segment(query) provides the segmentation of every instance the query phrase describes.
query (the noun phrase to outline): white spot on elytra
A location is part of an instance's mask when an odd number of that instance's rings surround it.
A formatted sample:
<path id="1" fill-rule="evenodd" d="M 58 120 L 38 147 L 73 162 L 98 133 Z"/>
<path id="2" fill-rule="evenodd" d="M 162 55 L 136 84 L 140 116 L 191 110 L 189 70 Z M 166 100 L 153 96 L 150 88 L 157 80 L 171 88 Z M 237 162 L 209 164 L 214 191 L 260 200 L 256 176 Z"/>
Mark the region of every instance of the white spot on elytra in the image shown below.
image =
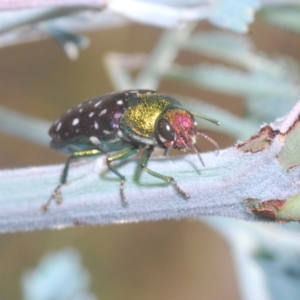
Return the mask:
<path id="1" fill-rule="evenodd" d="M 122 105 L 123 104 L 123 100 L 119 100 L 116 102 L 118 105 Z"/>
<path id="2" fill-rule="evenodd" d="M 96 137 L 94 136 L 92 136 L 89 138 L 92 143 L 96 145 L 100 145 L 101 144 L 100 140 Z"/>
<path id="3" fill-rule="evenodd" d="M 99 114 L 99 116 L 101 116 L 105 114 L 106 114 L 107 110 L 108 109 L 103 109 Z"/>
<path id="4" fill-rule="evenodd" d="M 72 109 L 68 109 L 66 113 L 68 114 L 69 113 L 73 110 Z"/>
<path id="5" fill-rule="evenodd" d="M 82 103 L 81 103 L 76 106 L 79 108 L 82 106 Z"/>
<path id="6" fill-rule="evenodd" d="M 99 106 L 101 104 L 102 100 L 100 101 L 99 101 L 93 106 L 95 107 Z"/>
<path id="7" fill-rule="evenodd" d="M 99 128 L 99 126 L 97 122 L 94 123 L 94 128 L 97 129 Z"/>
<path id="8" fill-rule="evenodd" d="M 117 131 L 117 136 L 119 137 L 123 137 L 123 132 L 120 130 Z"/>
<path id="9" fill-rule="evenodd" d="M 80 132 L 79 131 L 79 129 L 76 129 L 76 133 Z"/>
<path id="10" fill-rule="evenodd" d="M 109 134 L 113 132 L 107 130 L 103 130 L 104 135 L 105 134 Z"/>
<path id="11" fill-rule="evenodd" d="M 59 131 L 61 127 L 62 123 L 63 122 L 59 122 L 56 128 L 56 131 Z"/>
<path id="12" fill-rule="evenodd" d="M 77 118 L 75 118 L 72 123 L 73 126 L 75 126 L 79 123 L 79 119 Z"/>
<path id="13" fill-rule="evenodd" d="M 90 113 L 89 114 L 90 119 L 94 114 L 94 112 L 92 112 Z"/>
<path id="14" fill-rule="evenodd" d="M 83 110 L 83 108 L 80 108 L 79 110 L 80 114 Z"/>

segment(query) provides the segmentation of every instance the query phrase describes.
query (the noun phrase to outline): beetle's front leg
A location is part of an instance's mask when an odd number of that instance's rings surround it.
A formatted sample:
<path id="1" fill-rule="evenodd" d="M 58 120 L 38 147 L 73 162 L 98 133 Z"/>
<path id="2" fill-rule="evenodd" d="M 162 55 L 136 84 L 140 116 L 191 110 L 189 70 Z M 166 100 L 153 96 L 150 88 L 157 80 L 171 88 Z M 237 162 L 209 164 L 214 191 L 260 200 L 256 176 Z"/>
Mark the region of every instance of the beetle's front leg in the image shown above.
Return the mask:
<path id="1" fill-rule="evenodd" d="M 78 158 L 83 158 L 97 156 L 101 155 L 103 153 L 98 149 L 91 149 L 93 150 L 80 151 L 74 152 L 67 160 L 64 167 L 63 171 L 61 175 L 60 184 L 55 188 L 47 202 L 42 206 L 42 209 L 46 211 L 48 210 L 49 206 L 53 199 L 58 204 L 59 204 L 63 201 L 61 190 L 60 190 L 63 185 L 66 184 L 70 165 L 71 161 Z"/>
<path id="2" fill-rule="evenodd" d="M 172 184 L 178 193 L 182 195 L 185 199 L 188 199 L 190 196 L 179 187 L 177 183 L 173 177 L 163 175 L 153 171 L 147 168 L 147 164 L 153 152 L 154 148 L 153 146 L 149 146 L 149 147 L 145 149 L 140 160 L 141 168 L 147 172 L 155 177 L 159 178 L 167 182 L 172 183 Z"/>

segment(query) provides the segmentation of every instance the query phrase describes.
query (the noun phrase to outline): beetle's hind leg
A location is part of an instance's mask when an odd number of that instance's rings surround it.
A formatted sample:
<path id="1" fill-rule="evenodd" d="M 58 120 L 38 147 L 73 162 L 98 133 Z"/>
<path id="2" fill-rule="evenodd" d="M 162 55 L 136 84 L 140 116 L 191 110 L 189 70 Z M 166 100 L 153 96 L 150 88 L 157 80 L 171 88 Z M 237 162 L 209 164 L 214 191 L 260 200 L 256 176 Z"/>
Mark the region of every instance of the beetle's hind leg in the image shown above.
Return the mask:
<path id="1" fill-rule="evenodd" d="M 125 176 L 118 172 L 111 164 L 113 161 L 125 159 L 137 153 L 138 149 L 134 148 L 126 148 L 117 152 L 112 154 L 113 155 L 108 156 L 106 160 L 108 168 L 120 178 L 120 190 L 122 205 L 125 206 L 127 205 L 126 199 L 124 191 L 124 185 L 126 180 Z"/>
<path id="2" fill-rule="evenodd" d="M 167 182 L 172 183 L 172 184 L 178 193 L 184 197 L 186 199 L 190 198 L 189 194 L 188 194 L 180 188 L 174 178 L 170 176 L 166 176 L 159 173 L 153 171 L 147 168 L 147 164 L 153 152 L 154 148 L 155 147 L 151 146 L 147 148 L 146 148 L 142 155 L 140 162 L 141 164 L 141 168 L 147 172 L 155 177 L 159 178 Z"/>
<path id="3" fill-rule="evenodd" d="M 55 188 L 47 202 L 42 206 L 43 211 L 47 211 L 50 205 L 53 200 L 58 204 L 59 204 L 63 201 L 61 190 L 60 190 L 63 185 L 66 184 L 70 165 L 72 161 L 73 160 L 79 158 L 85 158 L 89 157 L 98 156 L 103 153 L 98 149 L 93 149 L 91 150 L 79 151 L 72 153 L 72 154 L 67 160 L 64 167 L 63 171 L 61 175 L 60 184 Z"/>

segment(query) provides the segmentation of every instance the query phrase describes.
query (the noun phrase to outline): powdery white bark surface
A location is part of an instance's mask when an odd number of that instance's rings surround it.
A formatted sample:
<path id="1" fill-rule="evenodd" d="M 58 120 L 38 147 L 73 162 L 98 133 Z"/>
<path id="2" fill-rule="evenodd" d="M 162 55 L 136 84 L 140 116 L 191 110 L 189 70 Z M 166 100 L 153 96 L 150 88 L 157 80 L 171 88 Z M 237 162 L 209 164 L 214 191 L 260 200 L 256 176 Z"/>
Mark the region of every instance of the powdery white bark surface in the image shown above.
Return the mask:
<path id="1" fill-rule="evenodd" d="M 167 186 L 158 179 L 143 173 L 139 184 L 133 181 L 133 175 L 137 165 L 136 161 L 130 161 L 122 164 L 118 170 L 127 176 L 125 191 L 129 206 L 125 207 L 121 206 L 119 191 L 119 182 L 112 173 L 108 172 L 103 157 L 78 164 L 73 164 L 69 176 L 70 184 L 63 187 L 62 192 L 64 199 L 62 205 L 51 204 L 49 211 L 45 212 L 40 208 L 47 200 L 58 182 L 63 165 L 10 170 L 4 170 L 0 172 L 0 232 L 23 231 L 50 228 L 60 228 L 82 224 L 102 224 L 134 222 L 174 218 L 178 219 L 187 217 L 198 218 L 202 216 L 221 216 L 249 220 L 257 219 L 248 209 L 245 204 L 245 200 L 250 198 L 263 199 L 286 198 L 292 194 L 300 193 L 300 187 L 291 183 L 297 181 L 300 175 L 299 167 L 287 173 L 280 165 L 275 157 L 281 147 L 280 142 L 275 142 L 268 150 L 255 153 L 244 153 L 232 148 L 220 151 L 218 155 L 211 153 L 202 154 L 206 167 L 202 168 L 196 155 L 189 155 L 177 158 L 149 161 L 149 168 L 162 173 L 174 176 L 181 188 L 190 194 L 191 198 L 187 201 L 177 194 L 172 186 Z"/>

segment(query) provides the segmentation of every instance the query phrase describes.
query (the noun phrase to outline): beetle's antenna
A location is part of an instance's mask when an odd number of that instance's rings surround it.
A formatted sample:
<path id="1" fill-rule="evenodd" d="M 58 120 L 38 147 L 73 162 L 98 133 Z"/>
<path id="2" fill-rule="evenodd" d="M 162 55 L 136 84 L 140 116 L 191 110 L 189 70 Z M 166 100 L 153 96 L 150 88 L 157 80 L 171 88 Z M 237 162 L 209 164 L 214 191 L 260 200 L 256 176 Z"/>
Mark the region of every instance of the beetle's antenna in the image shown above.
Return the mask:
<path id="1" fill-rule="evenodd" d="M 195 116 L 208 121 L 215 124 L 216 125 L 220 125 L 220 122 L 217 120 L 201 114 L 193 112 L 190 113 Z"/>
<path id="2" fill-rule="evenodd" d="M 181 125 L 180 124 L 181 130 L 181 132 L 184 138 L 186 145 L 186 147 L 188 147 L 192 148 L 197 155 L 203 167 L 205 167 L 204 161 L 203 160 L 200 154 L 200 153 L 196 147 L 193 143 L 192 141 L 187 135 L 185 131 L 183 126 Z"/>
<path id="3" fill-rule="evenodd" d="M 196 134 L 197 135 L 201 136 L 207 140 L 215 146 L 217 150 L 217 154 L 219 154 L 219 144 L 213 139 L 204 133 L 200 131 L 197 131 Z"/>

